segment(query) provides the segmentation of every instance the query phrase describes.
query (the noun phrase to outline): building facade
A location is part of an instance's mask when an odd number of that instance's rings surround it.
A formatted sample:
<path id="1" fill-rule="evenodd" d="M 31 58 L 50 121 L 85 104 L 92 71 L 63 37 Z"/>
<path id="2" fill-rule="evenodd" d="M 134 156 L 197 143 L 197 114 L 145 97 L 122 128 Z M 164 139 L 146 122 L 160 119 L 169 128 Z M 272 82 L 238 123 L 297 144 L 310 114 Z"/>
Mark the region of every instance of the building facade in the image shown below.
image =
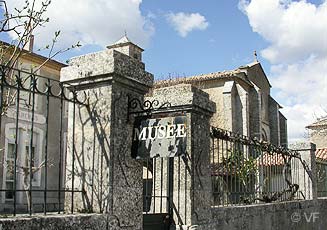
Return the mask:
<path id="1" fill-rule="evenodd" d="M 60 190 L 57 184 L 57 178 L 63 171 L 58 169 L 58 156 L 60 151 L 59 142 L 59 133 L 61 129 L 64 138 L 67 127 L 67 119 L 62 120 L 62 128 L 60 125 L 60 101 L 51 97 L 47 100 L 46 96 L 40 94 L 46 94 L 49 85 L 51 85 L 53 92 L 60 94 L 60 88 L 59 84 L 60 76 L 60 69 L 66 65 L 31 52 L 23 51 L 23 54 L 16 63 L 15 67 L 5 76 L 8 81 L 4 86 L 1 95 L 3 100 L 9 100 L 10 102 L 5 111 L 1 108 L 2 113 L 1 117 L 0 154 L 0 184 L 2 191 L 0 194 L 0 212 L 12 212 L 15 204 L 17 212 L 27 212 L 28 206 L 27 187 L 30 176 L 27 170 L 29 163 L 27 162 L 32 162 L 32 189 L 39 191 L 32 193 L 34 208 L 35 212 L 43 209 L 44 195 L 43 189 L 47 187 L 50 190 Z M 58 202 L 58 192 L 52 192 L 47 194 L 47 198 L 49 202 L 47 209 L 52 210 L 56 209 Z M 31 93 L 34 77 L 36 80 L 36 89 L 41 93 Z M 46 151 L 49 164 L 45 167 L 44 163 Z M 21 86 L 15 85 L 16 78 L 21 80 Z M 48 117 L 46 116 L 47 105 L 49 105 Z M 15 157 L 16 156 L 16 169 L 14 171 Z M 64 143 L 62 146 L 62 153 L 64 150 Z M 47 171 L 47 178 L 45 178 L 45 171 Z M 11 97 L 15 98 L 13 100 L 7 99 Z M 64 117 L 68 117 L 67 116 L 63 110 Z M 15 86 L 10 89 L 9 85 Z M 31 161 L 28 156 L 32 156 Z M 12 191 L 15 187 L 16 192 Z M 16 170 L 16 179 L 14 176 Z M 19 88 L 19 95 L 17 88 Z"/>
<path id="2" fill-rule="evenodd" d="M 316 144 L 316 149 L 317 147 L 316 154 L 317 174 L 318 184 L 317 182 L 318 190 L 318 196 L 322 197 L 327 195 L 327 117 L 322 117 L 315 122 L 311 124 L 306 127 L 309 132 L 310 143 L 311 142 L 315 144 Z"/>
<path id="3" fill-rule="evenodd" d="M 317 149 L 327 148 L 327 117 L 324 117 L 317 120 L 317 121 L 311 124 L 306 127 L 309 131 L 310 141 L 316 144 Z"/>
<path id="4" fill-rule="evenodd" d="M 287 146 L 287 120 L 284 115 L 280 112 L 281 106 L 274 100 L 270 94 L 271 86 L 265 73 L 260 63 L 257 61 L 230 71 L 217 72 L 189 77 L 157 81 L 154 87 L 159 88 L 184 83 L 189 83 L 201 89 L 209 94 L 212 101 L 216 103 L 217 109 L 211 120 L 211 125 L 217 127 L 221 128 L 253 138 L 266 141 L 278 146 Z"/>

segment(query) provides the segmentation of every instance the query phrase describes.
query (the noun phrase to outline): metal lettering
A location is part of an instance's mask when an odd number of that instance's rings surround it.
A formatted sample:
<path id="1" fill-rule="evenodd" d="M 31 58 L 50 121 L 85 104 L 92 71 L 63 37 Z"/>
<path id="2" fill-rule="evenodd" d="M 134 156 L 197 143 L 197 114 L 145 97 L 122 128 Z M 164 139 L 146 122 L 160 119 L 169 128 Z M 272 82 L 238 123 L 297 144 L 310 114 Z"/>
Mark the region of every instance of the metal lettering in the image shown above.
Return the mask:
<path id="1" fill-rule="evenodd" d="M 177 128 L 176 133 L 177 131 L 177 137 L 186 137 L 186 129 L 185 124 L 177 124 Z"/>
<path id="2" fill-rule="evenodd" d="M 148 139 L 146 138 L 146 134 L 147 128 L 143 128 L 141 132 L 141 134 L 138 128 L 136 128 L 134 129 L 135 133 L 134 136 L 134 140 L 144 140 Z"/>
<path id="3" fill-rule="evenodd" d="M 185 124 L 178 124 L 176 125 L 169 125 L 165 126 L 159 125 L 161 126 L 155 126 L 143 127 L 141 131 L 137 128 L 134 128 L 134 136 L 133 140 L 146 140 L 148 139 L 153 140 L 158 138 L 159 139 L 181 137 L 186 137 L 186 128 Z"/>

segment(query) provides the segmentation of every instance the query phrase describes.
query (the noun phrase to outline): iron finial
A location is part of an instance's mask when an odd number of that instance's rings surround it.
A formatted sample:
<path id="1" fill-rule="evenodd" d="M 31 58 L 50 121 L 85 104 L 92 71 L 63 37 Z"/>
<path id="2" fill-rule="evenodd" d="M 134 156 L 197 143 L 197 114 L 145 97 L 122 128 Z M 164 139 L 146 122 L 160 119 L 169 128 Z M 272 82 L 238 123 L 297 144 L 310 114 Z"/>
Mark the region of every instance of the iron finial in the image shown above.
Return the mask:
<path id="1" fill-rule="evenodd" d="M 257 62 L 258 62 L 257 55 L 257 53 L 255 49 L 254 52 L 254 61 Z"/>

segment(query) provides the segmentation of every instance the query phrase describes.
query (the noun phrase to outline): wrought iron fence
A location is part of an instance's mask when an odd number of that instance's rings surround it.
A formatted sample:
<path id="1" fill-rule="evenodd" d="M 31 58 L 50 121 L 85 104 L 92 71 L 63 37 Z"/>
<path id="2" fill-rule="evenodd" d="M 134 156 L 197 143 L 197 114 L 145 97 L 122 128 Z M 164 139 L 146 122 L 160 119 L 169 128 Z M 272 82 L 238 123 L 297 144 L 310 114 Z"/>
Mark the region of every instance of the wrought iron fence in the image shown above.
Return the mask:
<path id="1" fill-rule="evenodd" d="M 317 196 L 320 197 L 327 197 L 327 164 L 324 160 L 323 162 L 317 162 Z"/>
<path id="2" fill-rule="evenodd" d="M 291 200 L 296 199 L 312 199 L 312 190 L 310 187 L 310 171 L 307 164 L 301 157 L 299 153 L 282 147 L 277 147 L 264 142 L 221 129 L 212 127 L 211 132 L 211 173 L 214 202 L 215 205 L 234 205 L 258 203 L 266 203 Z"/>
<path id="3" fill-rule="evenodd" d="M 71 118 L 75 123 L 75 107 L 80 106 L 86 106 L 85 99 L 76 93 L 73 87 L 61 83 L 49 77 L 40 76 L 34 73 L 16 69 L 7 69 L 1 65 L 0 72 L 0 168 L 0 215 L 15 215 L 21 213 L 29 214 L 54 212 L 63 213 L 65 197 L 68 193 L 72 200 L 71 211 L 74 211 L 74 194 L 83 193 L 83 189 L 74 185 L 74 179 L 70 190 L 65 188 L 65 168 L 67 155 L 71 154 L 74 160 L 74 152 L 66 151 L 68 108 L 72 109 Z M 74 178 L 74 169 L 72 168 L 70 177 Z"/>

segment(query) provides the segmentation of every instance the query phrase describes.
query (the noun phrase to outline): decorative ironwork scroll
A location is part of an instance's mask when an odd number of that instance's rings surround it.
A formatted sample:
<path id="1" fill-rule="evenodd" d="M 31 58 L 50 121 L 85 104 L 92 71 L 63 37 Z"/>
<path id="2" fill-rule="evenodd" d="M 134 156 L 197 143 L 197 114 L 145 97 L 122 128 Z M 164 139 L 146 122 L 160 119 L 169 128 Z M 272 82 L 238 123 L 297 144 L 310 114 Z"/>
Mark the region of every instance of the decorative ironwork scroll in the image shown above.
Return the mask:
<path id="1" fill-rule="evenodd" d="M 146 100 L 142 102 L 140 99 L 136 98 L 131 98 L 129 95 L 128 97 L 128 106 L 127 121 L 129 121 L 129 116 L 132 114 L 136 114 L 140 115 L 144 114 L 147 116 L 151 116 L 153 112 L 156 112 L 161 111 L 167 109 L 171 107 L 171 103 L 169 102 L 165 102 L 161 104 L 160 103 L 158 100 Z"/>

